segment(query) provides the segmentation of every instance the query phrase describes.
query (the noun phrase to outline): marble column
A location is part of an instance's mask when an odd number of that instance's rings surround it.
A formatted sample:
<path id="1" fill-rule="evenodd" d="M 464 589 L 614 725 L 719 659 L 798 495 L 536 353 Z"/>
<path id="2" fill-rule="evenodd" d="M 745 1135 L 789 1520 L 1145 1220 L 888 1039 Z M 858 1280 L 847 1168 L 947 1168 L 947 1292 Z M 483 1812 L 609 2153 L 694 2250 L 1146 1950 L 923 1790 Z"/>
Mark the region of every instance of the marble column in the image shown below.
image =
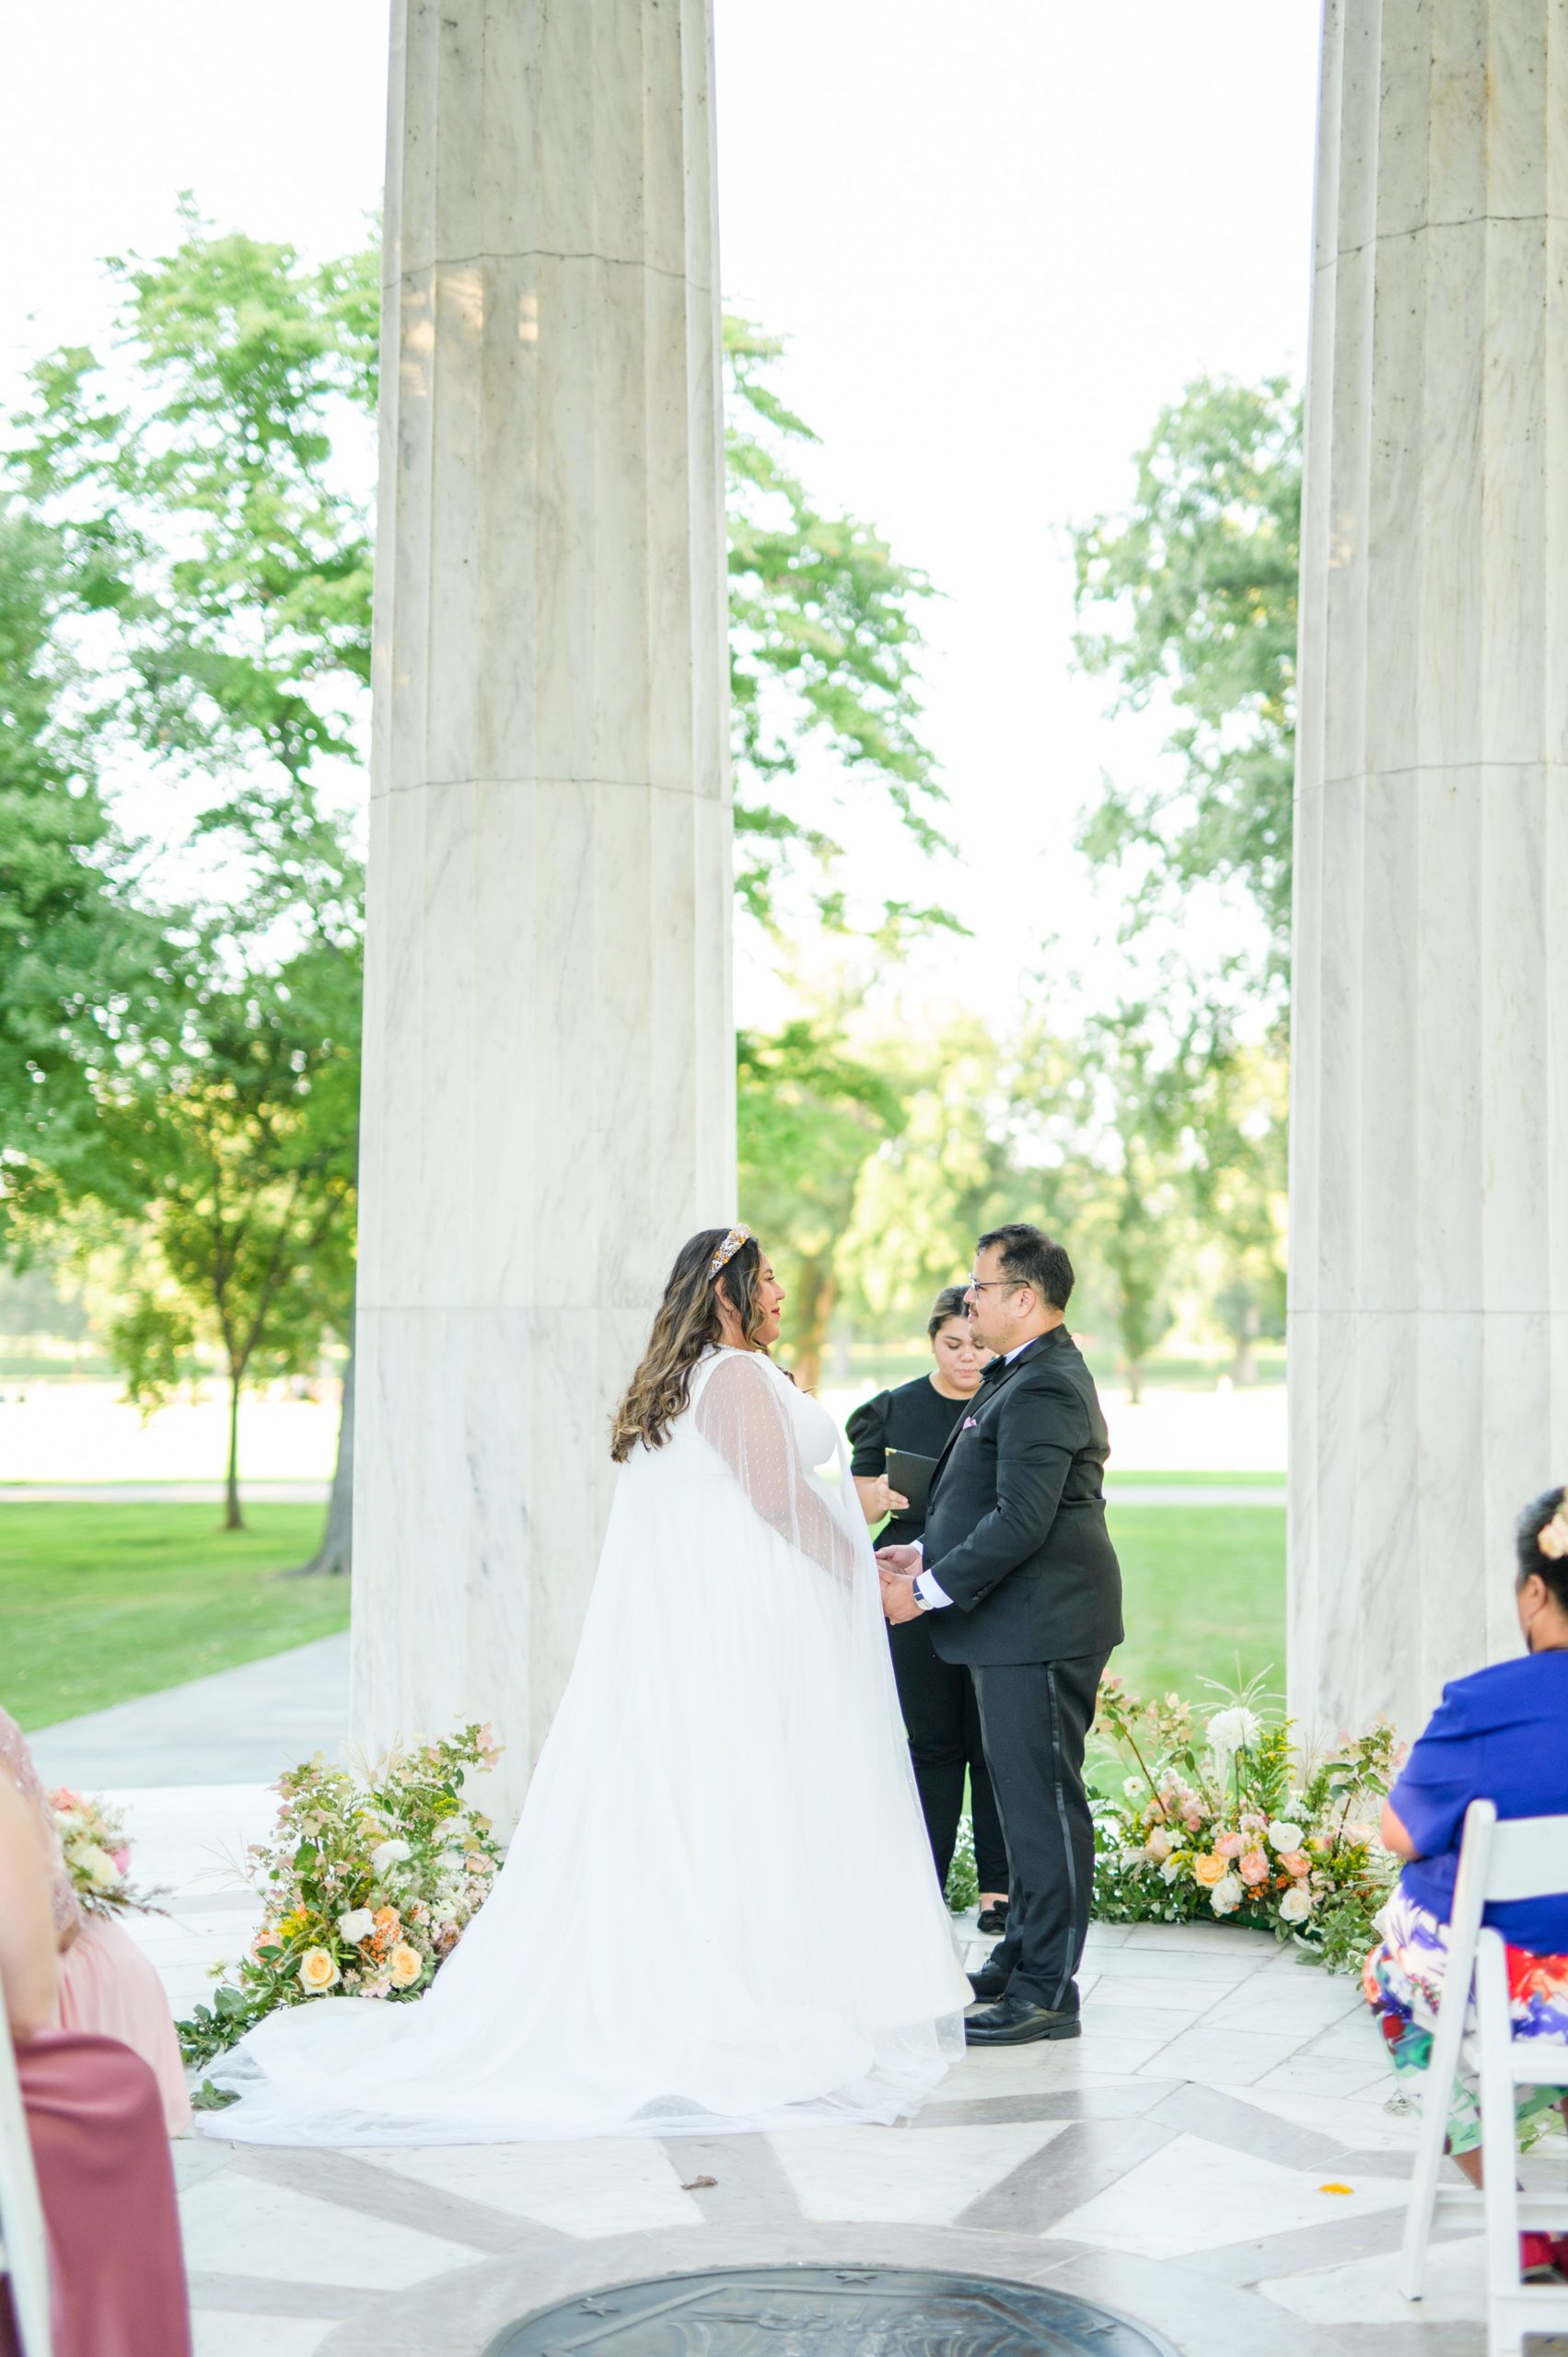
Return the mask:
<path id="1" fill-rule="evenodd" d="M 498 1805 L 517 1802 L 571 1665 L 609 1496 L 608 1416 L 633 1367 L 674 1250 L 695 1226 L 734 1217 L 727 675 L 711 42 L 707 0 L 395 0 L 387 202 L 359 1315 L 353 1699 L 354 1737 L 369 1747 L 488 1716 L 508 1745 Z"/>
<path id="2" fill-rule="evenodd" d="M 1296 828 L 1291 1353 L 1290 1683 L 1297 1713 L 1329 1733 L 1386 1712 L 1413 1733 L 1446 1679 L 1517 1649 L 1511 1588 L 1513 1516 L 1523 1501 L 1568 1471 L 1568 4 L 1552 0 L 1327 0 L 1304 524 Z"/>

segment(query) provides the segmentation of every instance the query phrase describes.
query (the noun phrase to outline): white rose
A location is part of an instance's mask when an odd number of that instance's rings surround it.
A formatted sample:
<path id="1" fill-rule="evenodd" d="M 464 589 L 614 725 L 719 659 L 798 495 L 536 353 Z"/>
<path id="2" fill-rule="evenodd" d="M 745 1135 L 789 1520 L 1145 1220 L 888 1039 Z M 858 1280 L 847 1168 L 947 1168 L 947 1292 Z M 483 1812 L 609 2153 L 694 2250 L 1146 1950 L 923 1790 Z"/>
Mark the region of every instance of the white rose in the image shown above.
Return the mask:
<path id="1" fill-rule="evenodd" d="M 111 1889 L 122 1880 L 120 1869 L 109 1853 L 97 1844 L 87 1843 L 76 1846 L 73 1860 L 100 1889 Z"/>
<path id="2" fill-rule="evenodd" d="M 348 1944 L 357 1945 L 371 1935 L 375 1928 L 375 1919 L 371 1910 L 362 1908 L 343 1912 L 337 1920 L 337 1927 L 340 1936 Z"/>
<path id="3" fill-rule="evenodd" d="M 384 1878 L 393 1865 L 408 1860 L 412 1856 L 411 1845 L 400 1839 L 389 1839 L 379 1843 L 371 1853 L 370 1865 L 377 1878 Z"/>
<path id="4" fill-rule="evenodd" d="M 1216 1914 L 1223 1915 L 1235 1911 L 1245 1895 L 1245 1887 L 1238 1876 L 1228 1874 L 1212 1888 L 1210 1895 L 1211 1907 Z"/>
<path id="5" fill-rule="evenodd" d="M 1181 1861 L 1179 1854 L 1172 1854 L 1166 1859 L 1160 1868 L 1161 1878 L 1168 1886 L 1178 1878 L 1181 1869 Z"/>
<path id="6" fill-rule="evenodd" d="M 1139 1847 L 1122 1849 L 1116 1853 L 1115 1863 L 1119 1870 L 1124 1873 L 1131 1872 L 1149 1864 L 1144 1850 Z"/>
<path id="7" fill-rule="evenodd" d="M 1146 1855 L 1156 1864 L 1162 1862 L 1169 1856 L 1174 1845 L 1168 1833 L 1163 1828 L 1156 1826 L 1147 1835 L 1144 1845 Z"/>
<path id="8" fill-rule="evenodd" d="M 1300 1850 L 1304 1841 L 1304 1832 L 1301 1825 L 1286 1820 L 1275 1820 L 1267 1827 L 1267 1839 L 1276 1852 L 1283 1854 Z"/>
<path id="9" fill-rule="evenodd" d="M 1229 1755 L 1254 1744 L 1260 1731 L 1260 1722 L 1251 1711 L 1242 1704 L 1214 1713 L 1207 1723 L 1207 1737 L 1212 1747 L 1218 1754 Z"/>
<path id="10" fill-rule="evenodd" d="M 1297 1882 L 1283 1895 L 1278 1908 L 1281 1920 L 1291 1924 L 1305 1922 L 1311 1912 L 1312 1899 L 1309 1892 Z"/>

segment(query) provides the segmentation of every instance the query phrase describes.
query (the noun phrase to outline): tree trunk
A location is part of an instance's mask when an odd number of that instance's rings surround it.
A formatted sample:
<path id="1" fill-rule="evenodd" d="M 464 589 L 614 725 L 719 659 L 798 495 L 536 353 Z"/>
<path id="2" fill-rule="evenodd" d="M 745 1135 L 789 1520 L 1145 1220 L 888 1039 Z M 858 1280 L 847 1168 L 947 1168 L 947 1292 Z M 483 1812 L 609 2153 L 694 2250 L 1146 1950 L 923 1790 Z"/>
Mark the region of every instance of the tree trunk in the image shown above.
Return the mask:
<path id="1" fill-rule="evenodd" d="M 1249 1331 L 1234 1337 L 1235 1346 L 1231 1375 L 1232 1383 L 1238 1387 L 1256 1385 L 1257 1380 L 1257 1365 L 1254 1336 Z"/>
<path id="2" fill-rule="evenodd" d="M 300 1567 L 300 1575 L 347 1576 L 352 1567 L 354 1408 L 356 1355 L 356 1319 L 350 1313 L 350 1350 L 343 1375 L 337 1456 L 323 1538 L 315 1557 Z"/>
<path id="3" fill-rule="evenodd" d="M 1141 1360 L 1128 1355 L 1125 1360 L 1125 1369 L 1128 1386 L 1129 1404 L 1134 1405 L 1141 1404 L 1142 1396 L 1143 1366 Z"/>
<path id="4" fill-rule="evenodd" d="M 238 1416 L 242 1376 L 231 1368 L 229 1379 L 229 1429 L 224 1528 L 237 1531 L 246 1527 L 241 1510 L 238 1476 Z"/>
<path id="5" fill-rule="evenodd" d="M 791 1325 L 794 1341 L 794 1375 L 801 1388 L 814 1392 L 820 1384 L 822 1354 L 828 1324 L 836 1303 L 837 1285 L 830 1269 L 819 1260 L 804 1260 L 801 1265 Z"/>

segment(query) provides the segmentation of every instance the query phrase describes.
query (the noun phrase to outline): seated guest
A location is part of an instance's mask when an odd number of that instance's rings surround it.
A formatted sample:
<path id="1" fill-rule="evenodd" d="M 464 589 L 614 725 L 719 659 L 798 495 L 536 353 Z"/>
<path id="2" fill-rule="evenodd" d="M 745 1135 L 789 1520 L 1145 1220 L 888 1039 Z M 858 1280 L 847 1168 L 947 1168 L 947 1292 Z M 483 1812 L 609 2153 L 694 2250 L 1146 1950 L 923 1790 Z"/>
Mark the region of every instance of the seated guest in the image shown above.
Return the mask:
<path id="1" fill-rule="evenodd" d="M 0 1708 L 0 1779 L 7 1779 L 37 1815 L 50 1864 L 52 1915 L 59 1955 L 58 2026 L 117 2039 L 143 2057 L 157 2078 L 168 2133 L 177 2135 L 190 2129 L 192 2115 L 176 2033 L 165 1990 L 157 1969 L 122 1924 L 85 1911 L 76 1898 L 55 1830 L 52 1810 L 18 1725 Z"/>
<path id="2" fill-rule="evenodd" d="M 924 1618 L 889 1629 L 893 1665 L 920 1798 L 939 1879 L 945 1889 L 962 1810 L 966 1770 L 969 1777 L 982 1932 L 1005 1931 L 1009 1872 L 1000 1818 L 981 1745 L 978 1708 L 970 1670 L 939 1659 Z M 879 1393 L 853 1413 L 846 1427 L 853 1449 L 852 1473 L 866 1520 L 874 1526 L 889 1516 L 881 1543 L 908 1545 L 923 1536 L 924 1516 L 888 1483 L 887 1451 L 893 1447 L 935 1459 L 943 1450 L 965 1406 L 979 1391 L 987 1353 L 974 1345 L 964 1306 L 965 1287 L 947 1286 L 936 1298 L 926 1329 L 935 1364 L 929 1374 Z"/>
<path id="3" fill-rule="evenodd" d="M 1379 1920 L 1384 1941 L 1366 1959 L 1363 1985 L 1380 2023 L 1397 2076 L 1408 2083 L 1429 2066 L 1435 2011 L 1443 1999 L 1448 1933 L 1466 1809 L 1478 1797 L 1493 1801 L 1501 1819 L 1568 1813 L 1568 1492 L 1557 1487 L 1525 1508 L 1516 1524 L 1516 1610 L 1527 1653 L 1450 1682 L 1384 1805 L 1381 1831 L 1386 1847 L 1408 1863 Z M 1488 1905 L 1483 1918 L 1505 1937 L 1515 2039 L 1568 2039 L 1568 1896 Z M 1474 2080 L 1466 2076 L 1457 2087 L 1446 2147 L 1473 2183 L 1481 2184 L 1479 2106 Z M 1568 2262 L 1568 2237 L 1528 2233 L 1521 2236 L 1526 2272 L 1561 2271 Z M 1558 2102 L 1555 2090 L 1522 2085 L 1516 2095 L 1521 2119 Z"/>
<path id="4" fill-rule="evenodd" d="M 50 1874 L 37 1816 L 7 1779 L 0 1777 L 0 1986 L 6 2019 L 0 2032 L 12 2039 L 49 2243 L 54 2357 L 191 2357 L 188 2305 L 172 2171 L 157 2087 L 148 2065 L 113 2040 L 51 2028 L 56 2001 L 57 1951 L 51 1908 Z M 0 2357 L 17 2357 L 19 2343 L 8 2290 L 0 2279 Z"/>

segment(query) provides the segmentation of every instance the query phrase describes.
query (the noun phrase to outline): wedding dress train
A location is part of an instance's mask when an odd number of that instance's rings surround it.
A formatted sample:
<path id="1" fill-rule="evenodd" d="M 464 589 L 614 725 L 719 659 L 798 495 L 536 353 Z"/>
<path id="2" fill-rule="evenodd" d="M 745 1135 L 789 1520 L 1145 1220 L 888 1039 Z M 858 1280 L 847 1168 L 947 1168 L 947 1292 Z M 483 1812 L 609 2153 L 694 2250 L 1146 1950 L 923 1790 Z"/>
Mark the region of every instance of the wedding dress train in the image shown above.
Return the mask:
<path id="1" fill-rule="evenodd" d="M 714 1349 L 693 1372 L 691 1404 L 656 1451 L 638 1445 L 621 1469 L 578 1656 L 495 1889 L 427 1994 L 412 2004 L 327 1997 L 271 2015 L 212 2074 L 243 2097 L 209 2122 L 215 2136 L 262 2142 L 349 2145 L 720 2131 L 824 2122 L 889 2121 L 916 2108 L 962 2047 L 962 2009 L 971 1997 L 931 1864 L 896 1698 L 871 1547 L 846 1474 L 838 1497 L 812 1473 L 839 1446 L 830 1418 L 761 1353 Z"/>

